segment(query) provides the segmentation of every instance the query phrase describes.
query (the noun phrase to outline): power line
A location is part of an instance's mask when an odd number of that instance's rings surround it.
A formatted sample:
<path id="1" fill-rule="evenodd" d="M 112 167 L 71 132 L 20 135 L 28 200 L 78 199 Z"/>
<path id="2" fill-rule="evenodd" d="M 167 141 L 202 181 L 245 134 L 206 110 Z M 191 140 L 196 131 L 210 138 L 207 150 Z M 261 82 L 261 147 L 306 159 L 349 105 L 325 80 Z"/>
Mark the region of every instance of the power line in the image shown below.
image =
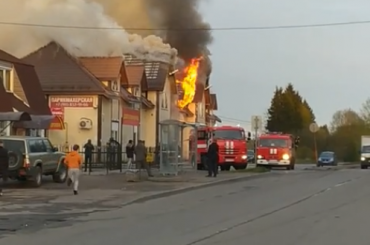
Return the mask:
<path id="1" fill-rule="evenodd" d="M 222 116 L 218 116 L 219 118 L 224 119 L 230 121 L 242 123 L 251 123 L 251 122 L 247 120 L 243 120 L 229 117 Z"/>
<path id="2" fill-rule="evenodd" d="M 288 25 L 266 26 L 262 26 L 240 27 L 225 27 L 203 28 L 124 28 L 125 30 L 130 31 L 192 31 L 240 31 L 263 30 L 286 29 L 316 28 L 319 27 L 329 27 L 340 26 L 357 25 L 370 24 L 370 20 L 365 21 L 359 21 L 343 22 L 321 23 L 317 24 L 295 25 Z M 51 28 L 68 29 L 73 29 L 96 30 L 123 30 L 119 27 L 96 27 L 80 26 L 58 25 L 37 24 L 33 23 L 7 22 L 0 22 L 0 25 L 18 26 L 29 27 Z"/>

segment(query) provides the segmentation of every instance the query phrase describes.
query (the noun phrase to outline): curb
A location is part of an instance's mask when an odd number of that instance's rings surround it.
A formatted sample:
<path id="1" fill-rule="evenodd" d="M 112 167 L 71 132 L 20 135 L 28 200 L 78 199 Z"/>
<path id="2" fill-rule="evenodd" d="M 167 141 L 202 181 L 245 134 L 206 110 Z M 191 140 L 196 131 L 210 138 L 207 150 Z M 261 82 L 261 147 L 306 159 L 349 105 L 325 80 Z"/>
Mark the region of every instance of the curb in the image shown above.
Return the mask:
<path id="1" fill-rule="evenodd" d="M 327 166 L 327 168 L 320 167 L 314 166 L 303 169 L 305 170 L 314 170 L 312 171 L 319 170 L 335 170 L 350 169 L 354 169 L 359 168 L 359 164 L 355 163 L 347 163 L 349 164 L 345 164 L 337 166 Z"/>
<path id="2" fill-rule="evenodd" d="M 140 197 L 131 201 L 125 203 L 121 206 L 128 206 L 133 204 L 137 204 L 144 203 L 147 201 L 163 198 L 188 192 L 195 190 L 203 189 L 208 187 L 220 185 L 225 184 L 241 182 L 247 180 L 257 179 L 271 175 L 275 175 L 277 173 L 268 172 L 266 173 L 262 173 L 253 175 L 237 177 L 233 178 L 225 179 L 207 183 L 186 187 L 176 189 L 168 191 L 161 192 L 146 196 Z"/>

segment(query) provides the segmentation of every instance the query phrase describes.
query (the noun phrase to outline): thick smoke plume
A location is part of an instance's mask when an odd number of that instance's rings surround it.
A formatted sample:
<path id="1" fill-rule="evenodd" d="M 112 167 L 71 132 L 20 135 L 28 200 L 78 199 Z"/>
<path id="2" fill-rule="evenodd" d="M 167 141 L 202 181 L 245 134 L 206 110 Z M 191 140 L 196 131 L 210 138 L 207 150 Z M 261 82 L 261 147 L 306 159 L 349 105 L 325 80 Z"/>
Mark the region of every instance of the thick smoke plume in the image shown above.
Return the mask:
<path id="1" fill-rule="evenodd" d="M 91 1 L 84 0 L 0 0 L 0 10 L 1 8 L 0 22 L 7 22 L 59 26 L 75 26 L 101 28 L 112 28 L 118 30 L 87 29 L 44 27 L 13 25 L 0 25 L 1 34 L 0 37 L 0 48 L 18 57 L 22 57 L 53 41 L 59 44 L 68 51 L 71 55 L 78 56 L 115 56 L 125 54 L 132 54 L 141 58 L 168 62 L 170 57 L 176 55 L 177 51 L 167 44 L 163 43 L 162 39 L 156 36 L 151 35 L 144 38 L 136 34 L 129 34 L 112 18 L 105 14 L 102 6 Z"/>
<path id="2" fill-rule="evenodd" d="M 173 47 L 177 49 L 181 58 L 188 61 L 192 58 L 198 57 L 202 55 L 207 55 L 207 45 L 212 42 L 212 37 L 209 24 L 204 21 L 201 14 L 198 9 L 198 4 L 201 0 L 90 0 L 102 4 L 107 14 L 111 16 L 117 23 L 127 28 L 130 32 L 134 32 L 143 35 L 155 34 L 160 36 Z M 150 30 L 137 30 L 139 29 L 152 29 Z"/>

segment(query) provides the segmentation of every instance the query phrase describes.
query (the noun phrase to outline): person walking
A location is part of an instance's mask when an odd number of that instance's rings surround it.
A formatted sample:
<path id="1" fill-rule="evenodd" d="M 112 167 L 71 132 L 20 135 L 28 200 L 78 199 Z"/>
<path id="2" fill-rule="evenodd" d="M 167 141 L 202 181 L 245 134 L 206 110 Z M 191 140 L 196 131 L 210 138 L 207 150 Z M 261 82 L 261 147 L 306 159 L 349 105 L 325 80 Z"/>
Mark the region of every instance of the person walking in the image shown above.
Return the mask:
<path id="1" fill-rule="evenodd" d="M 213 174 L 213 177 L 217 177 L 218 171 L 219 152 L 219 148 L 216 139 L 213 139 L 211 144 L 209 145 L 207 153 L 208 169 L 208 173 L 207 177 L 212 177 Z"/>
<path id="2" fill-rule="evenodd" d="M 147 164 L 146 159 L 147 154 L 146 151 L 145 142 L 139 139 L 138 144 L 135 148 L 134 151 L 136 158 L 136 165 L 137 169 L 140 169 L 145 168 L 149 177 L 153 177 L 152 173 L 151 175 L 151 170 L 149 165 Z"/>
<path id="3" fill-rule="evenodd" d="M 92 154 L 94 150 L 94 148 L 93 143 L 92 145 L 90 138 L 84 146 L 84 155 L 85 159 L 84 164 L 84 172 L 88 172 L 87 171 L 89 167 L 89 171 L 90 173 L 92 169 L 91 168 Z"/>
<path id="4" fill-rule="evenodd" d="M 129 140 L 129 141 L 126 146 L 126 155 L 128 160 L 127 165 L 127 169 L 130 169 L 131 168 L 134 155 L 134 150 L 135 148 L 132 140 Z"/>
<path id="5" fill-rule="evenodd" d="M 6 182 L 7 182 L 8 178 L 9 160 L 9 154 L 7 149 L 5 147 L 4 149 L 4 144 L 1 140 L 0 142 L 0 177 L 2 178 L 2 182 L 0 186 L 0 196 L 3 196 L 3 187 Z"/>
<path id="6" fill-rule="evenodd" d="M 81 157 L 78 152 L 79 148 L 78 144 L 73 146 L 73 151 L 67 154 L 64 161 L 68 169 L 68 185 L 69 187 L 72 183 L 73 185 L 73 191 L 74 195 L 77 195 L 78 193 L 79 182 L 81 163 L 82 165 L 82 157 Z"/>

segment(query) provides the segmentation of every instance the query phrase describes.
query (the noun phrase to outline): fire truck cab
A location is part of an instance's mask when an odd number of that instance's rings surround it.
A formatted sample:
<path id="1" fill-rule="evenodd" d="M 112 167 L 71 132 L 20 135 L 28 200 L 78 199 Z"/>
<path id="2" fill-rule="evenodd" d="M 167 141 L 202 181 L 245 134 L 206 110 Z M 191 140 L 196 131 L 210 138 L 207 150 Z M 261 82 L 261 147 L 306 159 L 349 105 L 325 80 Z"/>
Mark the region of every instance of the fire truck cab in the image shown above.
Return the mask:
<path id="1" fill-rule="evenodd" d="M 250 133 L 246 134 L 243 128 L 234 126 L 221 126 L 217 127 L 206 127 L 198 129 L 197 154 L 197 165 L 198 170 L 202 170 L 207 168 L 206 163 L 206 156 L 208 147 L 214 138 L 216 140 L 219 147 L 219 165 L 222 171 L 229 171 L 232 165 L 236 169 L 246 169 L 248 160 L 247 157 L 247 139 L 250 139 Z"/>
<path id="2" fill-rule="evenodd" d="M 295 138 L 291 134 L 275 133 L 267 133 L 260 136 L 257 141 L 256 156 L 257 154 L 257 166 L 274 167 L 284 167 L 288 170 L 294 170 L 295 166 L 296 149 L 299 143 L 299 138 Z"/>

